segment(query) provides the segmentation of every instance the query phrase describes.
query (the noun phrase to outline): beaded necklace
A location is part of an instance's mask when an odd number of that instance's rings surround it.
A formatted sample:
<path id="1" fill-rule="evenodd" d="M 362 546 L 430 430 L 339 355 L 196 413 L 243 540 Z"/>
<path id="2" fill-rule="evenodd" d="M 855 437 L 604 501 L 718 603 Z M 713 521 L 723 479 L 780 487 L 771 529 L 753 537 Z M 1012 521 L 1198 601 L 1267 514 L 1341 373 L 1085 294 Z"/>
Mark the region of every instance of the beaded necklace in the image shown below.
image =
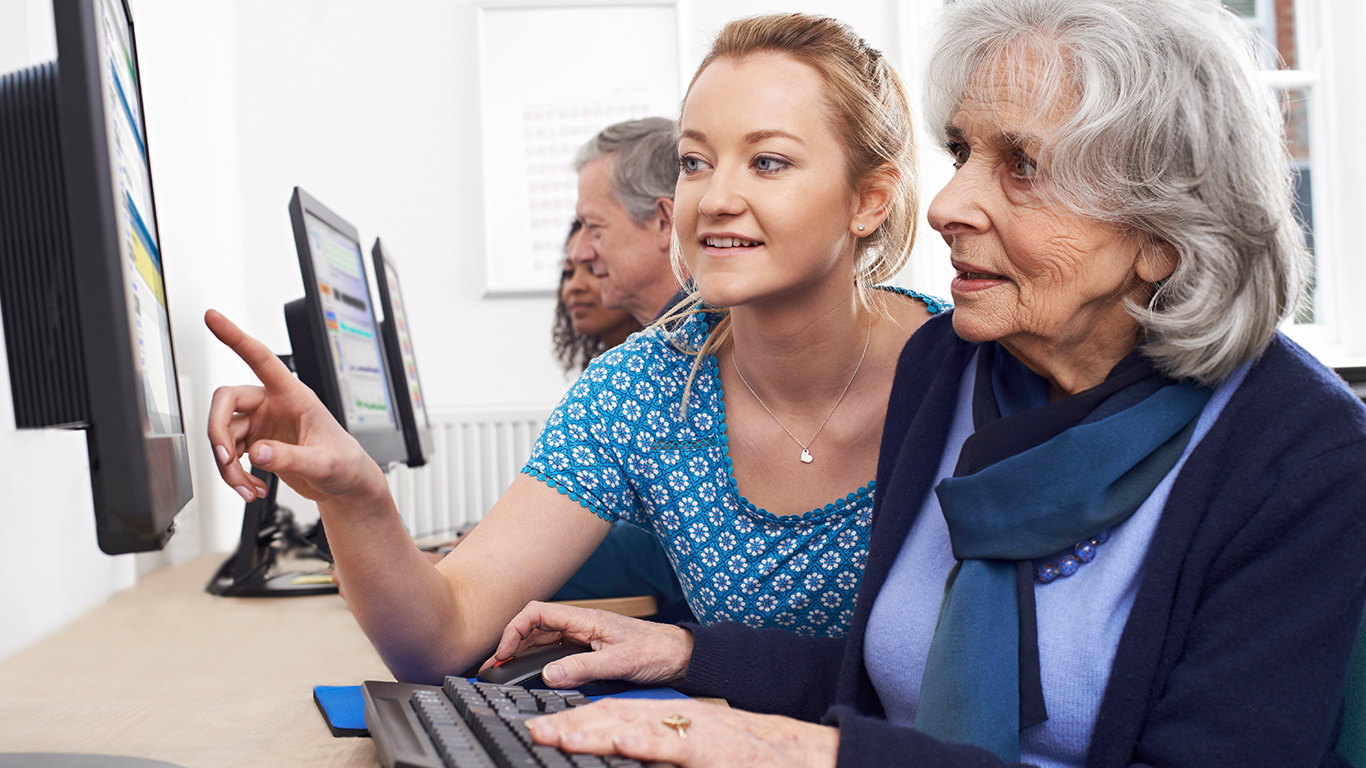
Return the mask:
<path id="1" fill-rule="evenodd" d="M 1092 537 L 1079 542 L 1072 548 L 1072 552 L 1065 554 L 1053 561 L 1037 562 L 1035 566 L 1035 577 L 1040 583 L 1047 584 L 1063 577 L 1068 577 L 1077 572 L 1082 565 L 1090 562 L 1095 558 L 1098 548 L 1108 540 L 1110 532 L 1106 529 Z"/>

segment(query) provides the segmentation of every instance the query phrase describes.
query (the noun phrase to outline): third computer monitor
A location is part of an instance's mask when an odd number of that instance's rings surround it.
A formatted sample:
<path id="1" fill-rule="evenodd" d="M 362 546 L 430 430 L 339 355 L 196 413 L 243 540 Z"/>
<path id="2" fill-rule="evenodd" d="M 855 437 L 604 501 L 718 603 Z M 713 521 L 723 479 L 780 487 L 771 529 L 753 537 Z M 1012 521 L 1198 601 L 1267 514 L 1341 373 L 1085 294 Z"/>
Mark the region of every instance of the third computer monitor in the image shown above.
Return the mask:
<path id="1" fill-rule="evenodd" d="M 397 395 L 397 405 L 407 445 L 407 464 L 411 467 L 423 466 L 432 453 L 429 421 L 420 383 L 409 316 L 404 302 L 398 272 L 391 257 L 380 240 L 376 239 L 372 251 L 377 282 L 384 319 L 381 323 L 382 334 Z"/>

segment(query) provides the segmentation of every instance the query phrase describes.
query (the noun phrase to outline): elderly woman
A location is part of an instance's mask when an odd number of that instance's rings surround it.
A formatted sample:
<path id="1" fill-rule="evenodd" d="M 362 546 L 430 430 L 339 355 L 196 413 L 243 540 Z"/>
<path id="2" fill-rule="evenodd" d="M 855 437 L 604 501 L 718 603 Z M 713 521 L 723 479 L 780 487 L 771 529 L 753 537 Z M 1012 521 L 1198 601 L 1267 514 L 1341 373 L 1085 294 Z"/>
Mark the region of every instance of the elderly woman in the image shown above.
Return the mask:
<path id="1" fill-rule="evenodd" d="M 810 639 L 738 626 L 643 628 L 621 619 L 534 603 L 510 624 L 495 658 L 565 636 L 597 650 L 559 662 L 567 683 L 620 676 L 730 700 L 732 710 L 697 702 L 607 702 L 530 722 L 536 740 L 572 751 L 622 754 L 684 765 L 1178 765 L 1330 765 L 1344 677 L 1362 612 L 1366 549 L 1366 412 L 1331 373 L 1275 330 L 1298 300 L 1302 244 L 1295 221 L 1279 114 L 1262 84 L 1245 28 L 1216 4 L 1182 0 L 985 0 L 951 5 L 929 71 L 930 117 L 955 163 L 955 175 L 930 206 L 929 220 L 952 247 L 954 312 L 927 321 L 903 351 L 882 439 L 871 552 L 848 639 Z"/>

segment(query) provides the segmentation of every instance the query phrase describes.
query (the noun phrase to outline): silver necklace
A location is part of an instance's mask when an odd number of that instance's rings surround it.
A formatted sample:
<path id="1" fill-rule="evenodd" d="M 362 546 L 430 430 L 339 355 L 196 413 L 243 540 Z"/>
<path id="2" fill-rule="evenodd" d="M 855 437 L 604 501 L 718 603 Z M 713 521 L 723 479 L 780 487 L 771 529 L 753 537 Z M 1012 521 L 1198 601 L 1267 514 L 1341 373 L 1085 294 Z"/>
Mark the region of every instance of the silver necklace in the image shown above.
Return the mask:
<path id="1" fill-rule="evenodd" d="M 813 462 L 813 458 L 809 451 L 809 445 L 813 443 L 842 401 L 845 395 L 855 379 L 865 359 L 871 337 L 871 322 L 872 318 L 870 313 L 864 348 L 859 361 L 854 371 L 845 387 L 827 415 L 811 438 L 804 444 L 791 432 L 762 400 L 748 383 L 738 367 L 734 348 L 732 348 L 732 361 L 735 372 L 742 382 L 764 409 L 774 420 L 802 449 L 799 460 L 807 465 Z"/>

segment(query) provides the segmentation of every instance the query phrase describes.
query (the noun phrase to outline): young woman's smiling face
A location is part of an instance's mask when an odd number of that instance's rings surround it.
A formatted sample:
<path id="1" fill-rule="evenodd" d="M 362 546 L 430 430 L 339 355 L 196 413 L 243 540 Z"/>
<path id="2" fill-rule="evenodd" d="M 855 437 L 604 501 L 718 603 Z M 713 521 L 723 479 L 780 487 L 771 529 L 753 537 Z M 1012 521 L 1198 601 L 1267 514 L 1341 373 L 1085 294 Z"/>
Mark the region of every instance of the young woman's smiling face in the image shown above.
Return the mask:
<path id="1" fill-rule="evenodd" d="M 859 199 L 849 187 L 843 145 L 832 125 L 823 80 L 815 69 L 786 55 L 766 53 L 739 60 L 720 58 L 710 65 L 696 78 L 681 114 L 680 172 L 675 201 L 675 226 L 680 248 L 705 301 L 715 306 L 734 306 L 778 298 L 795 298 L 827 281 L 837 270 L 850 277 L 844 290 L 852 289 L 852 266 L 856 241 L 853 219 Z"/>

